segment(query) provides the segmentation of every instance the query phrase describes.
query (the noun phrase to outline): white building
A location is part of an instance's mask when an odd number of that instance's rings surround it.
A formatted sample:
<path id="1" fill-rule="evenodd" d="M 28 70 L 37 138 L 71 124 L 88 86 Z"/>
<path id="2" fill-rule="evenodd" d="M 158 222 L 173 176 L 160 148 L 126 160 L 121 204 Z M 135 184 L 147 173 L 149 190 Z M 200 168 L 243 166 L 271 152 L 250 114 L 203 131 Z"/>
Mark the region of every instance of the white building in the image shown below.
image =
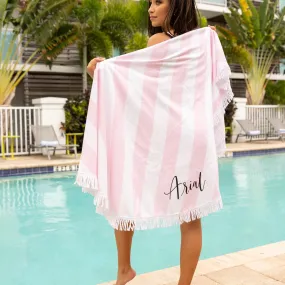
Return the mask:
<path id="1" fill-rule="evenodd" d="M 16 95 L 12 103 L 13 106 L 31 106 L 32 102 L 32 99 L 43 97 L 62 97 L 67 98 L 71 96 L 77 95 L 82 92 L 82 69 L 80 63 L 79 53 L 76 46 L 71 46 L 64 51 L 57 59 L 54 63 L 51 70 L 41 62 L 34 66 L 32 70 L 27 75 L 19 85 L 16 90 Z M 228 7 L 228 0 L 196 0 L 199 11 L 207 18 L 210 24 L 224 24 L 225 22 L 223 14 L 229 12 Z M 240 67 L 237 65 L 231 65 L 232 73 L 231 77 L 233 90 L 236 97 L 245 97 L 245 85 Z M 273 80 L 285 80 L 285 65 L 280 64 L 280 66 L 274 73 L 271 78 Z M 26 50 L 22 60 L 25 61 L 32 52 L 33 48 L 32 46 Z M 285 6 L 285 0 L 276 0 L 281 2 L 279 3 L 280 8 Z M 253 2 L 258 6 L 259 1 Z"/>
<path id="2" fill-rule="evenodd" d="M 49 124 L 53 125 L 59 138 L 63 144 L 65 139 L 60 128 L 61 124 L 64 120 L 64 113 L 63 106 L 66 100 L 60 99 L 82 94 L 83 85 L 82 76 L 82 70 L 79 53 L 76 45 L 66 48 L 53 64 L 52 68 L 47 67 L 43 62 L 39 61 L 25 77 L 16 89 L 16 95 L 12 103 L 13 108 L 2 107 L 2 113 L 9 112 L 11 123 L 11 130 L 0 120 L 0 136 L 9 131 L 14 134 L 20 135 L 20 139 L 16 140 L 15 149 L 15 153 L 23 155 L 28 154 L 28 146 L 32 139 L 30 124 Z M 207 17 L 209 24 L 213 25 L 218 24 L 225 24 L 223 13 L 229 13 L 227 0 L 196 0 L 198 8 L 201 14 Z M 231 65 L 232 72 L 231 77 L 233 90 L 235 95 L 235 100 L 238 104 L 238 109 L 235 118 L 242 119 L 246 118 L 246 108 L 245 91 L 245 84 L 241 70 L 238 65 Z M 275 72 L 270 79 L 274 80 L 285 80 L 285 65 L 280 64 L 279 68 Z M 21 61 L 25 62 L 36 48 L 31 45 L 25 49 Z M 274 106 L 270 109 L 266 110 L 267 113 L 274 114 L 277 112 L 281 114 L 278 106 Z M 260 126 L 264 132 L 268 130 L 268 126 L 262 122 Z M 9 155 L 8 139 L 6 141 L 4 152 Z M 285 0 L 278 0 L 280 8 L 285 6 Z M 239 128 L 234 125 L 234 132 L 235 136 L 239 132 Z M 21 70 L 21 64 L 18 64 L 17 70 Z M 34 100 L 32 99 L 46 98 L 41 100 Z M 253 2 L 257 5 L 261 2 Z M 34 102 L 35 106 L 30 108 Z M 5 54 L 5 50 L 0 52 Z M 114 56 L 118 54 L 114 53 Z"/>

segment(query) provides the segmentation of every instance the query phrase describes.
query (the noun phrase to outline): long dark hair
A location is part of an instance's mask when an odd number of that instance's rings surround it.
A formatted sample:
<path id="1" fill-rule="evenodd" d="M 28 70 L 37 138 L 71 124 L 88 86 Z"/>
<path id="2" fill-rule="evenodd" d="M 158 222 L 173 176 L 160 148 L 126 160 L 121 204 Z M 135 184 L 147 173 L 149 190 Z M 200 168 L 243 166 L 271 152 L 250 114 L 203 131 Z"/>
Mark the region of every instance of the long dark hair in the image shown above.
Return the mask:
<path id="1" fill-rule="evenodd" d="M 198 19 L 199 15 L 198 9 L 196 7 L 195 0 L 170 0 L 170 7 L 167 15 L 165 20 L 164 27 L 153 27 L 149 18 L 148 23 L 148 29 L 149 37 L 157 33 L 166 32 L 170 32 L 171 28 L 174 29 L 174 35 L 181 35 L 194 29 L 198 28 L 199 23 Z M 149 8 L 151 4 L 150 2 Z"/>

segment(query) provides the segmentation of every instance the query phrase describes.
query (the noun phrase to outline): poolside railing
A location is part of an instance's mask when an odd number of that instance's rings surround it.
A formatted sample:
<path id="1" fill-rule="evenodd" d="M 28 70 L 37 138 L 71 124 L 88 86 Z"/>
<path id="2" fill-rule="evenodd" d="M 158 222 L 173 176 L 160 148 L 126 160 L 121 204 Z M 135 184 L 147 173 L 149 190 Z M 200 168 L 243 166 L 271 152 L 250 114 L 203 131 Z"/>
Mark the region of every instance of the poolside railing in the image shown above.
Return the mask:
<path id="1" fill-rule="evenodd" d="M 14 145 L 12 150 L 15 155 L 23 155 L 28 154 L 28 147 L 32 140 L 32 134 L 30 126 L 33 125 L 41 125 L 41 108 L 37 107 L 18 107 L 4 106 L 0 106 L 0 146 L 1 150 L 0 154 L 5 155 L 11 155 L 11 140 L 14 139 Z M 31 152 L 34 153 L 39 153 L 39 149 Z M 16 138 L 9 138 L 9 136 L 16 136 Z"/>
<path id="2" fill-rule="evenodd" d="M 265 134 L 270 133 L 269 137 L 273 138 L 277 136 L 277 135 L 274 131 L 268 120 L 270 118 L 277 118 L 281 119 L 281 121 L 285 122 L 285 106 L 267 105 L 247 105 L 246 108 L 246 119 L 248 119 L 252 121 L 256 128 L 260 130 L 262 134 Z M 256 139 L 260 139 L 265 138 L 265 135 L 260 136 L 256 137 Z"/>

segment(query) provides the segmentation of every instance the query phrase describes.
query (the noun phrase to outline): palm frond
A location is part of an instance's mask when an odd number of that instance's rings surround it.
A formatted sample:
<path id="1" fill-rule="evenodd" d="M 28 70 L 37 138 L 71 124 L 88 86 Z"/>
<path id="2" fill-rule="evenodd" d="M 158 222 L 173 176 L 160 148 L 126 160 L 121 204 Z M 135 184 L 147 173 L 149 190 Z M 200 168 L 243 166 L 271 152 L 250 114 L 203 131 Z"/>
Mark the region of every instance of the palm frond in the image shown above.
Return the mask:
<path id="1" fill-rule="evenodd" d="M 92 33 L 88 34 L 88 40 L 87 44 L 88 52 L 88 61 L 89 61 L 93 58 L 98 56 L 107 58 L 111 57 L 113 49 L 112 41 L 110 39 L 105 33 L 99 30 L 94 30 L 96 31 L 92 31 Z"/>
<path id="2" fill-rule="evenodd" d="M 256 9 L 251 0 L 239 0 L 239 6 L 232 5 L 230 8 L 231 13 L 224 16 L 229 28 L 218 27 L 218 33 L 224 48 L 225 53 L 230 63 L 239 63 L 244 73 L 247 89 L 248 104 L 261 104 L 264 97 L 264 91 L 268 81 L 267 76 L 272 65 L 277 58 L 281 56 L 285 57 L 285 21 L 283 20 L 285 15 L 285 8 L 281 12 L 277 12 L 277 1 L 274 3 L 269 0 L 264 0 L 259 9 Z"/>
<path id="3" fill-rule="evenodd" d="M 39 7 L 36 5 L 31 8 L 25 11 L 25 18 L 29 17 L 29 19 L 22 23 L 22 27 L 25 32 L 31 36 L 39 39 L 40 38 L 46 37 L 48 32 L 51 34 L 56 30 L 57 30 L 60 24 L 67 19 L 71 12 L 75 4 L 75 0 L 62 0 L 54 1 L 48 0 L 50 1 L 40 1 L 39 5 L 42 5 Z M 34 10 L 37 9 L 37 11 Z"/>
<path id="4" fill-rule="evenodd" d="M 260 29 L 261 34 L 263 34 L 265 33 L 265 29 L 267 21 L 269 5 L 268 4 L 268 0 L 263 0 L 260 5 L 259 10 Z"/>
<path id="5" fill-rule="evenodd" d="M 251 12 L 251 17 L 250 17 L 252 29 L 252 37 L 253 45 L 256 49 L 257 48 L 260 46 L 262 39 L 260 28 L 260 23 L 259 14 L 256 8 L 252 2 L 251 0 L 248 0 L 248 5 Z"/>
<path id="6" fill-rule="evenodd" d="M 137 34 L 136 32 L 131 40 L 130 40 L 125 48 L 125 52 L 128 53 L 136 51 L 144 48 L 148 46 L 147 45 L 148 38 L 145 34 L 137 32 Z"/>
<path id="7" fill-rule="evenodd" d="M 149 5 L 148 1 L 144 0 L 135 1 L 129 0 L 131 1 L 127 1 L 127 7 L 130 12 L 131 12 L 133 20 L 135 25 L 135 29 L 138 31 L 139 31 L 144 34 L 147 34 L 148 26 L 148 16 L 149 18 L 148 11 L 148 5 Z"/>
<path id="8" fill-rule="evenodd" d="M 245 42 L 247 39 L 245 35 L 241 29 L 240 28 L 242 24 L 241 23 L 241 18 L 238 16 L 235 17 L 236 12 L 234 9 L 231 13 L 231 15 L 224 15 L 226 21 L 229 27 L 229 28 L 235 36 L 237 38 L 238 42 Z"/>
<path id="9" fill-rule="evenodd" d="M 0 58 L 0 79 L 1 83 L 0 94 L 0 103 L 2 104 L 6 99 L 11 97 L 10 95 L 26 74 L 41 58 L 49 59 L 49 63 L 68 45 L 75 41 L 77 32 L 75 26 L 70 25 L 65 22 L 69 15 L 72 7 L 76 0 L 37 0 L 29 1 L 24 5 L 20 6 L 16 0 L 2 0 L 0 7 L 1 20 L 0 25 L 1 32 L 5 27 L 5 32 L 1 34 L 0 48 L 2 52 Z M 23 63 L 21 68 L 17 71 L 17 67 L 22 57 L 24 50 L 31 42 L 36 43 L 36 47 L 34 51 L 27 60 Z M 8 29 L 8 24 L 12 30 Z"/>
<path id="10" fill-rule="evenodd" d="M 120 48 L 118 49 L 123 50 L 130 38 L 132 37 L 133 33 L 133 26 L 119 13 L 111 12 L 113 13 L 108 13 L 103 19 L 101 23 L 101 27 L 100 30 L 106 34 L 111 40 L 115 48 Z"/>
<path id="11" fill-rule="evenodd" d="M 75 43 L 78 37 L 78 31 L 75 25 L 69 24 L 70 23 L 66 23 L 61 25 L 59 29 L 53 34 L 50 37 L 46 44 L 41 47 L 41 51 L 45 62 L 51 69 L 52 63 L 62 52 L 65 48 Z"/>

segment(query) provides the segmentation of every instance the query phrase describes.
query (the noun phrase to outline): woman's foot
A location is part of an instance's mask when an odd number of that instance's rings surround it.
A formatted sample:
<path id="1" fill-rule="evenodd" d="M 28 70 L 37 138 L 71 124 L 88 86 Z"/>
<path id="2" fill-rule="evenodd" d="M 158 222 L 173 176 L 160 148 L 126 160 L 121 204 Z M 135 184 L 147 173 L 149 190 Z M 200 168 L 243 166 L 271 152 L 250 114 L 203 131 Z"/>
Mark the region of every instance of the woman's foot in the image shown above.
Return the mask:
<path id="1" fill-rule="evenodd" d="M 130 268 L 122 270 L 119 270 L 118 273 L 117 281 L 115 285 L 124 285 L 128 283 L 130 281 L 135 278 L 136 274 L 136 273 L 130 266 Z"/>

